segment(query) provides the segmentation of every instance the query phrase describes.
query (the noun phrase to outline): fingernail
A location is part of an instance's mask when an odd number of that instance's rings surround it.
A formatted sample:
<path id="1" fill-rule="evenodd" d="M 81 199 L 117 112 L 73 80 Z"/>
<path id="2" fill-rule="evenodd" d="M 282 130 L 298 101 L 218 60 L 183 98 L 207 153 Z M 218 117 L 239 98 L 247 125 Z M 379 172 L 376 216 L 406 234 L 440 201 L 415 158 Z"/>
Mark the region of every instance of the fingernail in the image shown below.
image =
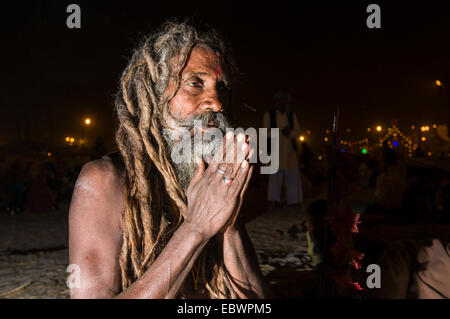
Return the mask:
<path id="1" fill-rule="evenodd" d="M 245 144 L 243 144 L 241 148 L 243 152 L 244 151 L 247 149 L 248 145 L 246 142 Z"/>
<path id="2" fill-rule="evenodd" d="M 229 138 L 233 137 L 234 133 L 233 135 L 233 131 L 232 133 L 231 131 L 226 134 L 226 139 L 231 139 Z"/>
<path id="3" fill-rule="evenodd" d="M 245 159 L 242 164 L 242 170 L 245 170 L 246 166 L 247 168 L 248 163 Z"/>
<path id="4" fill-rule="evenodd" d="M 239 142 L 242 142 L 244 139 L 244 135 L 241 133 L 240 133 L 237 138 L 238 143 Z"/>

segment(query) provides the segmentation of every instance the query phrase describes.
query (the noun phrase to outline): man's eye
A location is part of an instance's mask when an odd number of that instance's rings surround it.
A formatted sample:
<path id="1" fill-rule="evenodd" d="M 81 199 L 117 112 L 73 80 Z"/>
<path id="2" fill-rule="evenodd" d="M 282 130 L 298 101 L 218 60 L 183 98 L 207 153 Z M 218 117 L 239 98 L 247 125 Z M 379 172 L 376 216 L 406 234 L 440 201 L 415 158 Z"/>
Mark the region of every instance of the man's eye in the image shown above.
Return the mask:
<path id="1" fill-rule="evenodd" d="M 194 81 L 190 81 L 188 84 L 189 86 L 198 88 L 202 88 L 203 86 L 203 81 L 199 80 L 192 80 Z"/>

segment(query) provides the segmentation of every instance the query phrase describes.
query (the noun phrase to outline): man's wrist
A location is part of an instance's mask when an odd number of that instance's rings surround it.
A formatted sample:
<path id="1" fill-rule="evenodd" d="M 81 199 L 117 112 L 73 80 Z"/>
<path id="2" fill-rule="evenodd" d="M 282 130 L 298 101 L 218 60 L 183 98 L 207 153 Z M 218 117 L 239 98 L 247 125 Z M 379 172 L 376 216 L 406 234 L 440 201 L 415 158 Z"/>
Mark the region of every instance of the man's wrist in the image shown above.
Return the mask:
<path id="1" fill-rule="evenodd" d="M 185 221 L 180 225 L 181 226 L 177 229 L 179 230 L 185 234 L 205 244 L 209 241 L 210 238 L 200 231 L 192 223 Z"/>
<path id="2" fill-rule="evenodd" d="M 232 239 L 237 237 L 235 236 L 239 236 L 241 231 L 239 226 L 229 226 L 223 234 L 224 239 Z"/>

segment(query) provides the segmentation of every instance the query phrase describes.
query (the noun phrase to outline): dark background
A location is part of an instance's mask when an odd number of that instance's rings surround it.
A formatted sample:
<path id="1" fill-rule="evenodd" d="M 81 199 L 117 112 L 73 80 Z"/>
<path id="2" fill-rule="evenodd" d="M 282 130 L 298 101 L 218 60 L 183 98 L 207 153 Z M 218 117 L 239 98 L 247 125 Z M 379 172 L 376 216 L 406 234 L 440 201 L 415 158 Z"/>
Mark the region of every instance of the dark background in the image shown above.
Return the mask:
<path id="1" fill-rule="evenodd" d="M 293 106 L 299 117 L 302 128 L 311 130 L 313 134 L 331 127 L 331 119 L 337 104 L 343 108 L 343 125 L 352 129 L 349 139 L 357 139 L 368 126 L 389 124 L 391 120 L 398 119 L 400 128 L 424 124 L 447 124 L 448 107 L 446 94 L 433 84 L 436 79 L 444 80 L 449 69 L 450 43 L 450 11 L 443 2 L 377 1 L 355 1 L 350 4 L 335 4 L 331 1 L 280 3 L 214 1 L 206 2 L 123 1 L 117 4 L 107 1 L 76 1 L 81 7 L 82 29 L 68 29 L 66 7 L 74 1 L 55 1 L 2 2 L 1 29 L 0 125 L 0 145 L 18 141 L 37 141 L 55 145 L 64 144 L 66 136 L 80 137 L 83 117 L 90 116 L 94 124 L 85 132 L 91 140 L 97 136 L 104 136 L 109 149 L 113 150 L 113 97 L 116 91 L 119 78 L 133 49 L 142 37 L 168 18 L 177 17 L 191 17 L 206 22 L 221 32 L 234 51 L 238 66 L 244 74 L 241 85 L 237 88 L 233 112 L 239 125 L 260 127 L 264 110 L 270 106 L 272 94 L 279 89 L 288 90 L 293 96 Z M 381 6 L 382 29 L 368 29 L 366 25 L 366 6 L 373 2 Z M 257 109 L 255 113 L 242 106 L 243 102 Z"/>

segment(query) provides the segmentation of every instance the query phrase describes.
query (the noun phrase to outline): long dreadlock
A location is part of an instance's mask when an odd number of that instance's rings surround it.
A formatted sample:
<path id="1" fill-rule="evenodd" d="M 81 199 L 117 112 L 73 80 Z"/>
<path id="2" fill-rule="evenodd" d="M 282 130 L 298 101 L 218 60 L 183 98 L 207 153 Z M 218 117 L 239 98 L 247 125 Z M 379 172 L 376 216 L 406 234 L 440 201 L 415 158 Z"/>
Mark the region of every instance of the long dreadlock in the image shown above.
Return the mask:
<path id="1" fill-rule="evenodd" d="M 115 109 L 118 121 L 116 140 L 124 165 L 124 173 L 126 189 L 126 203 L 123 215 L 123 240 L 120 257 L 120 265 L 123 290 L 140 278 L 161 252 L 173 233 L 183 221 L 187 212 L 187 202 L 186 195 L 177 181 L 174 169 L 167 156 L 168 152 L 161 133 L 166 124 L 164 120 L 168 114 L 168 104 L 179 89 L 182 70 L 185 66 L 194 47 L 198 45 L 205 46 L 220 54 L 233 76 L 236 70 L 232 56 L 217 33 L 211 29 L 201 32 L 185 22 L 166 22 L 159 31 L 147 37 L 133 55 L 121 77 L 119 93 L 116 98 Z M 229 298 L 231 293 L 224 264 L 221 244 L 215 236 L 208 244 L 196 262 L 196 268 L 202 270 L 202 279 L 212 298 Z M 170 94 L 166 93 L 171 78 L 175 84 L 175 88 Z"/>

